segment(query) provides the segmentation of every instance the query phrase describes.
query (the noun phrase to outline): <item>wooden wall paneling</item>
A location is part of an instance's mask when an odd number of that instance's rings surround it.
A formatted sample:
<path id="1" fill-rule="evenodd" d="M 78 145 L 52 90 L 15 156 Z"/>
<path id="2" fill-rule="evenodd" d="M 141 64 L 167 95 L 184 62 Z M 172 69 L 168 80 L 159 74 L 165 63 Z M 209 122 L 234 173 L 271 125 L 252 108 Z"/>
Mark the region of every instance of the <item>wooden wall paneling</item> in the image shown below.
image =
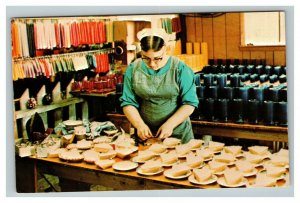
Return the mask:
<path id="1" fill-rule="evenodd" d="M 186 27 L 187 37 L 187 41 L 185 42 L 195 42 L 196 36 L 195 21 L 195 17 L 190 16 L 186 16 Z"/>
<path id="2" fill-rule="evenodd" d="M 251 59 L 251 56 L 250 51 L 243 51 L 242 54 L 242 59 Z"/>
<path id="3" fill-rule="evenodd" d="M 266 51 L 266 64 L 269 65 L 274 65 L 274 52 L 272 51 Z"/>
<path id="4" fill-rule="evenodd" d="M 214 58 L 217 59 L 226 59 L 226 40 L 225 15 L 221 15 L 221 16 L 213 18 L 213 29 L 214 53 Z"/>
<path id="5" fill-rule="evenodd" d="M 241 44 L 241 39 L 240 20 L 240 13 L 226 13 L 226 54 L 228 59 L 242 59 L 242 53 L 239 48 Z"/>
<path id="6" fill-rule="evenodd" d="M 255 59 L 255 63 L 256 65 L 261 64 L 265 64 L 266 55 L 265 51 L 251 51 L 251 61 L 253 62 L 251 62 L 252 64 Z"/>
<path id="7" fill-rule="evenodd" d="M 203 42 L 207 42 L 208 46 L 208 58 L 210 59 L 214 59 L 214 49 L 213 32 L 213 25 L 212 18 L 202 18 L 203 36 Z"/>
<path id="8" fill-rule="evenodd" d="M 265 51 L 251 51 L 251 59 L 265 59 L 266 58 L 266 54 Z"/>
<path id="9" fill-rule="evenodd" d="M 195 17 L 195 41 L 198 42 L 203 42 L 203 36 L 202 32 L 203 34 L 202 18 L 199 17 Z"/>
<path id="10" fill-rule="evenodd" d="M 286 65 L 286 55 L 285 51 L 274 51 L 274 65 Z"/>

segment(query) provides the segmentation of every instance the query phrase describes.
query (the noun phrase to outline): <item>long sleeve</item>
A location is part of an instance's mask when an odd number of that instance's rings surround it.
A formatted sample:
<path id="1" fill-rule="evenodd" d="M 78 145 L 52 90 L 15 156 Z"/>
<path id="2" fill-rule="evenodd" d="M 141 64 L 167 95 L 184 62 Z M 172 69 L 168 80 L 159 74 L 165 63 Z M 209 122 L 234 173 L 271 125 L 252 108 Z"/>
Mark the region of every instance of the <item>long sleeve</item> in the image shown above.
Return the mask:
<path id="1" fill-rule="evenodd" d="M 131 105 L 137 108 L 139 108 L 139 104 L 137 100 L 137 97 L 133 91 L 132 86 L 132 72 L 134 67 L 131 63 L 127 68 L 127 69 L 124 76 L 123 93 L 121 97 L 120 98 L 121 103 L 121 107 L 128 106 L 126 105 Z"/>
<path id="2" fill-rule="evenodd" d="M 182 61 L 181 63 L 180 61 L 179 66 L 178 82 L 180 89 L 181 99 L 181 103 L 183 104 L 187 104 L 196 107 L 198 107 L 198 103 L 199 103 L 196 92 L 196 88 L 194 78 L 194 74 L 191 68 L 190 68 L 185 64 Z"/>

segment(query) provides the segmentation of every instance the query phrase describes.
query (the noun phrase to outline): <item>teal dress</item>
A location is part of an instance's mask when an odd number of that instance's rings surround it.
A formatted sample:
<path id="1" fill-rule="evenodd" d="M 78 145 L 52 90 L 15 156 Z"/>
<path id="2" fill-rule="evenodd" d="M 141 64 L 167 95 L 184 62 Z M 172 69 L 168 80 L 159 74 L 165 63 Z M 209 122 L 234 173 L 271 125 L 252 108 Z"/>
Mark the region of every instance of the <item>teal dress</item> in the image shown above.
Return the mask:
<path id="1" fill-rule="evenodd" d="M 147 66 L 140 58 L 136 60 L 128 66 L 124 78 L 124 84 L 123 93 L 120 99 L 122 108 L 127 105 L 132 105 L 138 109 L 141 116 L 144 121 L 149 127 L 152 133 L 156 133 L 161 125 L 178 110 L 179 107 L 183 105 L 190 105 L 198 108 L 198 99 L 196 93 L 196 89 L 194 81 L 194 73 L 190 68 L 177 58 L 170 56 L 165 66 L 156 71 L 149 68 Z M 186 143 L 194 137 L 193 134 L 191 122 L 188 117 L 184 122 L 177 126 L 173 131 L 172 137 L 175 137 L 181 139 L 182 143 Z"/>

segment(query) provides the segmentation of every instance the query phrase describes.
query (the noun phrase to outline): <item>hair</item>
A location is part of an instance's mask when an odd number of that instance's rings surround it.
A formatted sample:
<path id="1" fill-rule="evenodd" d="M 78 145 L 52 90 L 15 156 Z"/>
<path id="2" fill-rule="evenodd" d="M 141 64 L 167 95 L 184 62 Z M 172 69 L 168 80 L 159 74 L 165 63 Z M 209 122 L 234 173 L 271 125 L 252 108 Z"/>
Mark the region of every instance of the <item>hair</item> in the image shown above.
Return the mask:
<path id="1" fill-rule="evenodd" d="M 154 50 L 155 52 L 161 50 L 161 49 L 165 44 L 164 40 L 162 38 L 155 36 L 148 36 L 143 38 L 142 38 L 140 42 L 141 44 L 141 49 L 146 52 L 150 50 Z"/>

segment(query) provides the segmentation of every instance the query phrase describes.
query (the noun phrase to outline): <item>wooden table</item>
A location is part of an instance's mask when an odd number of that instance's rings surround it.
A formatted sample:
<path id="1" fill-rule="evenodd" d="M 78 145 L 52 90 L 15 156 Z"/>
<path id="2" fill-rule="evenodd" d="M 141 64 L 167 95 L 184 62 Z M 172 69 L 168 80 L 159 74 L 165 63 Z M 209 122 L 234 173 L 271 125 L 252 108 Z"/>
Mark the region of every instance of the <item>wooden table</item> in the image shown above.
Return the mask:
<path id="1" fill-rule="evenodd" d="M 38 173 L 44 174 L 44 173 L 58 176 L 60 180 L 61 192 L 78 191 L 89 191 L 90 184 L 95 184 L 104 186 L 112 189 L 110 190 L 153 190 L 176 189 L 211 189 L 222 188 L 217 182 L 209 185 L 195 185 L 190 183 L 187 179 L 179 180 L 168 179 L 162 173 L 157 175 L 149 176 L 143 176 L 138 174 L 135 170 L 124 172 L 115 170 L 111 168 L 103 170 L 92 164 L 88 164 L 84 162 L 76 163 L 64 162 L 57 158 L 38 158 L 30 157 L 24 158 L 16 157 L 17 191 L 25 193 L 29 192 L 33 193 L 38 191 Z M 282 186 L 286 184 L 286 181 L 282 180 L 277 182 L 278 186 Z M 247 178 L 250 183 L 254 181 L 254 176 Z M 116 161 L 121 161 L 117 157 Z"/>

